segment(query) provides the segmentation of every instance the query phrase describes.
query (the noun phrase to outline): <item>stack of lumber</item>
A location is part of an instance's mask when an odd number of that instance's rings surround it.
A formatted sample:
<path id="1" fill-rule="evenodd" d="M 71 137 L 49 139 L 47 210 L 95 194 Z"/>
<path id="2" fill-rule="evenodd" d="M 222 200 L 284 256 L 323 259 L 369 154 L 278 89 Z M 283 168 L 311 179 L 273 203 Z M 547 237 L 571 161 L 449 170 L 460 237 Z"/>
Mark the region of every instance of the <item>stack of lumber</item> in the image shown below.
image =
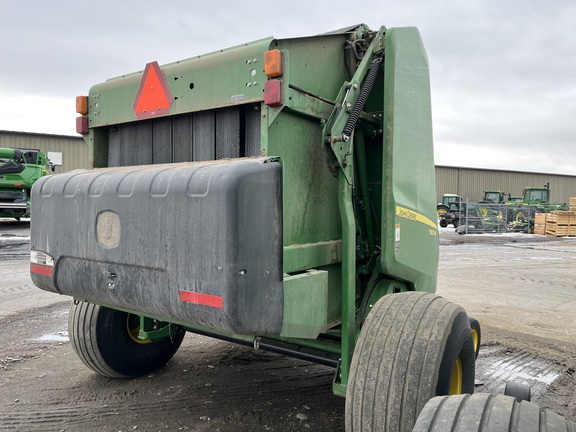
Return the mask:
<path id="1" fill-rule="evenodd" d="M 536 213 L 535 215 L 534 228 L 534 234 L 545 235 L 546 235 L 546 229 L 547 213 Z"/>
<path id="2" fill-rule="evenodd" d="M 545 231 L 547 236 L 561 237 L 564 236 L 576 236 L 576 210 L 564 211 L 557 210 L 559 211 L 553 211 L 546 215 L 546 229 Z"/>
<path id="3" fill-rule="evenodd" d="M 572 211 L 576 211 L 576 197 L 571 197 L 569 203 L 571 212 Z"/>

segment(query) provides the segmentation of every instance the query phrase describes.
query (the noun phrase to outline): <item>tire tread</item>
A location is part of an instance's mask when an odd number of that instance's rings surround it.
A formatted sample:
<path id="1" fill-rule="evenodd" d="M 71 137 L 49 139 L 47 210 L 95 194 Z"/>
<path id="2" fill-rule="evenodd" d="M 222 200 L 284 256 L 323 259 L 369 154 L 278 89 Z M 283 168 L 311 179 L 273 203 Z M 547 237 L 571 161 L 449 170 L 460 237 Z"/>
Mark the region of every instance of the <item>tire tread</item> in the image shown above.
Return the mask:
<path id="1" fill-rule="evenodd" d="M 410 431 L 418 414 L 429 399 L 435 395 L 438 372 L 448 336 L 457 317 L 463 313 L 468 327 L 468 317 L 461 307 L 434 294 L 425 292 L 412 292 L 385 296 L 378 301 L 368 316 L 360 333 L 351 363 L 346 400 L 346 431 Z M 473 392 L 473 371 L 470 380 Z"/>
<path id="2" fill-rule="evenodd" d="M 74 301 L 71 306 L 68 322 L 69 336 L 72 347 L 82 362 L 89 368 L 100 375 L 110 378 L 129 378 L 137 376 L 155 369 L 166 363 L 178 349 L 184 336 L 184 332 L 167 341 L 162 340 L 151 344 L 140 345 L 130 341 L 129 346 L 116 337 L 118 331 L 125 331 L 117 321 L 123 318 L 113 314 L 123 313 L 96 304 Z M 135 353 L 129 359 L 126 355 L 128 352 Z M 111 320 L 112 315 L 116 317 L 116 321 Z M 106 350 L 108 343 L 112 348 Z"/>
<path id="3" fill-rule="evenodd" d="M 445 431 L 462 432 L 574 432 L 576 424 L 551 411 L 542 410 L 534 403 L 525 401 L 519 402 L 512 396 L 478 393 L 473 395 L 439 396 L 433 398 L 425 405 L 414 427 L 413 432 L 441 432 Z"/>

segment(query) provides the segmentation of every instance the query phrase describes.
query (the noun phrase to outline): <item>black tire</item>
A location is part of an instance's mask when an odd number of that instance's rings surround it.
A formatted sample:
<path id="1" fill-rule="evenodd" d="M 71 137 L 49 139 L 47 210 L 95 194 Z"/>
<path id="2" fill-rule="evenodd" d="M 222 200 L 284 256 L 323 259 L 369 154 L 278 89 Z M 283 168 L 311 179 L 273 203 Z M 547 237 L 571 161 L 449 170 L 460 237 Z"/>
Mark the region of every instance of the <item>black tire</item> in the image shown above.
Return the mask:
<path id="1" fill-rule="evenodd" d="M 513 397 L 502 395 L 496 395 L 485 393 L 480 393 L 472 395 L 443 396 L 431 399 L 423 409 L 412 432 L 450 431 L 461 432 L 478 432 L 482 431 L 505 432 L 563 432 L 576 431 L 576 424 L 552 412 L 541 410 L 537 405 L 530 402 L 517 402 Z"/>
<path id="2" fill-rule="evenodd" d="M 442 215 L 442 214 L 446 214 L 449 213 L 449 207 L 444 205 L 438 205 L 437 208 L 437 215 L 438 217 Z"/>
<path id="3" fill-rule="evenodd" d="M 517 402 L 526 401 L 531 401 L 531 390 L 530 386 L 520 383 L 516 381 L 511 381 L 506 384 L 504 392 L 505 395 L 515 397 Z"/>
<path id="4" fill-rule="evenodd" d="M 69 316 L 68 326 L 71 345 L 84 364 L 101 375 L 111 378 L 131 378 L 146 374 L 165 364 L 177 351 L 185 335 L 185 331 L 179 331 L 171 337 L 153 342 L 138 341 L 130 333 L 129 328 L 139 327 L 139 320 L 132 324 L 132 320 L 139 319 L 136 315 L 85 302 L 73 302 Z"/>
<path id="5" fill-rule="evenodd" d="M 440 219 L 439 223 L 440 227 L 445 228 L 448 226 L 448 222 L 444 219 Z"/>
<path id="6" fill-rule="evenodd" d="M 509 208 L 506 212 L 506 223 L 512 223 L 515 219 L 514 211 L 513 210 Z"/>
<path id="7" fill-rule="evenodd" d="M 472 333 L 475 356 L 475 359 L 477 359 L 479 352 L 479 351 L 481 344 L 481 328 L 479 322 L 474 318 L 469 318 L 470 325 Z"/>
<path id="8" fill-rule="evenodd" d="M 514 219 L 518 222 L 529 222 L 534 220 L 537 209 L 534 207 L 524 207 L 520 209 L 516 215 L 516 219 Z"/>
<path id="9" fill-rule="evenodd" d="M 377 302 L 368 316 L 358 338 L 350 368 L 346 398 L 346 431 L 411 431 L 420 411 L 432 396 L 450 394 L 451 385 L 459 381 L 458 392 L 472 393 L 474 389 L 474 375 L 475 371 L 473 342 L 467 314 L 461 307 L 434 294 L 419 292 L 409 292 L 384 296 Z"/>
<path id="10" fill-rule="evenodd" d="M 453 221 L 453 225 L 455 229 L 458 228 L 459 224 L 459 219 L 457 218 L 456 217 Z"/>

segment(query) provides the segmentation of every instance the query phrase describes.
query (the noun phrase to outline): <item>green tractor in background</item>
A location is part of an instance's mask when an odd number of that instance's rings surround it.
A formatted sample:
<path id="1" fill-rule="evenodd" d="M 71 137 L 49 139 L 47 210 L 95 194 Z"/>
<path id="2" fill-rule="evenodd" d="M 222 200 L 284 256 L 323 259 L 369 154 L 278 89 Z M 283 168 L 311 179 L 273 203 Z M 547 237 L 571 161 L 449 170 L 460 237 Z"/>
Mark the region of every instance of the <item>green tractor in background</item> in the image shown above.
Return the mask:
<path id="1" fill-rule="evenodd" d="M 554 210 L 568 210 L 568 203 L 550 203 L 550 195 L 549 182 L 542 187 L 527 187 L 523 188 L 522 201 L 507 201 L 506 204 L 511 211 L 509 212 L 510 220 L 515 220 L 519 222 L 523 219 L 532 220 L 536 213 L 547 213 Z"/>
<path id="2" fill-rule="evenodd" d="M 442 195 L 442 202 L 437 204 L 437 216 L 439 217 L 446 213 L 458 211 L 459 209 L 459 205 L 462 200 L 460 196 L 456 194 L 447 193 Z"/>
<path id="3" fill-rule="evenodd" d="M 550 195 L 549 182 L 542 187 L 524 187 L 521 201 L 514 201 L 510 200 L 506 202 L 508 210 L 508 220 L 513 230 L 527 232 L 533 232 L 535 213 L 548 213 L 555 210 L 568 210 L 568 203 L 550 203 Z"/>
<path id="4" fill-rule="evenodd" d="M 483 217 L 496 216 L 501 220 L 503 217 L 501 207 L 500 209 L 500 204 L 502 204 L 506 201 L 504 192 L 500 190 L 484 190 L 483 193 L 484 193 L 483 197 L 479 202 L 480 206 L 479 207 Z"/>
<path id="5" fill-rule="evenodd" d="M 437 204 L 437 213 L 438 223 L 440 227 L 445 228 L 452 224 L 456 229 L 463 223 L 469 225 L 475 229 L 479 230 L 483 228 L 482 215 L 480 211 L 480 207 L 474 203 L 470 204 L 463 202 L 462 198 L 456 194 L 448 194 L 450 193 L 442 195 L 442 202 Z"/>
<path id="6" fill-rule="evenodd" d="M 499 204 L 505 202 L 505 195 L 506 195 L 503 191 L 499 190 L 483 190 L 484 194 L 483 198 L 478 202 L 480 203 L 484 203 Z"/>
<path id="7" fill-rule="evenodd" d="M 460 210 L 462 199 L 459 195 L 447 193 L 442 196 L 442 202 L 437 204 L 437 214 L 438 222 L 440 227 L 445 228 L 451 224 L 456 228 L 458 227 L 460 218 Z"/>
<path id="8" fill-rule="evenodd" d="M 23 217 L 30 217 L 30 192 L 33 185 L 38 179 L 46 175 L 48 166 L 50 166 L 53 172 L 54 167 L 48 160 L 46 154 L 36 149 L 28 149 L 0 148 L 0 217 L 9 218 L 14 218 L 19 221 Z"/>

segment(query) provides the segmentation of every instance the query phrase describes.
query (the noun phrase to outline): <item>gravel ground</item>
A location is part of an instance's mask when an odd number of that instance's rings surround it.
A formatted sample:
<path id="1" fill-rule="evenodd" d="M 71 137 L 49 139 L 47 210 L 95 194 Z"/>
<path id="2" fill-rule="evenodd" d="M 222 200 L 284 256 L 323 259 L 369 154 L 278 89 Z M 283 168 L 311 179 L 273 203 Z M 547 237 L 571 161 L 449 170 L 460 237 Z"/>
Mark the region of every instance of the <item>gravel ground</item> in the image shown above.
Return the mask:
<path id="1" fill-rule="evenodd" d="M 0 324 L 4 332 L 0 349 L 0 430 L 95 431 L 165 430 L 222 431 L 343 431 L 344 399 L 333 396 L 331 387 L 334 371 L 329 368 L 188 333 L 181 348 L 168 364 L 153 374 L 133 380 L 112 380 L 96 375 L 85 367 L 72 350 L 67 338 L 69 299 L 40 291 L 33 286 L 28 276 L 29 223 L 0 222 Z M 477 391 L 501 392 L 508 379 L 523 381 L 533 386 L 535 403 L 576 421 L 575 373 L 576 367 L 576 324 L 574 310 L 576 295 L 573 282 L 576 271 L 576 240 L 572 238 L 558 239 L 522 234 L 491 235 L 458 235 L 450 228 L 441 230 L 440 243 L 439 294 L 461 304 L 482 323 L 483 346 L 477 365 Z"/>

